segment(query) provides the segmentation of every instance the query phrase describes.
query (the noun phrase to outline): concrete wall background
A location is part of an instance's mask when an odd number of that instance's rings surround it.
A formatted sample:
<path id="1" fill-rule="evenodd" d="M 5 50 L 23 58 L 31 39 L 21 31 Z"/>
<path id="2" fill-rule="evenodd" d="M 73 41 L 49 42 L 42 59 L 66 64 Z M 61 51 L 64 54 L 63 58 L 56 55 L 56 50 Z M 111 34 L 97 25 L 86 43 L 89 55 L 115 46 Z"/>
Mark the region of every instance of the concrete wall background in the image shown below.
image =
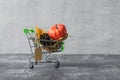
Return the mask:
<path id="1" fill-rule="evenodd" d="M 27 27 L 29 28 L 33 27 L 37 24 L 40 27 L 46 30 L 47 30 L 54 24 L 58 23 L 62 23 L 66 25 L 68 32 L 71 37 L 67 37 L 69 38 L 65 41 L 65 49 L 64 53 L 67 54 L 115 54 L 119 54 L 120 50 L 120 1 L 118 0 L 0 0 L 0 49 L 0 53 L 26 53 L 30 52 L 26 37 L 23 33 L 23 28 Z"/>

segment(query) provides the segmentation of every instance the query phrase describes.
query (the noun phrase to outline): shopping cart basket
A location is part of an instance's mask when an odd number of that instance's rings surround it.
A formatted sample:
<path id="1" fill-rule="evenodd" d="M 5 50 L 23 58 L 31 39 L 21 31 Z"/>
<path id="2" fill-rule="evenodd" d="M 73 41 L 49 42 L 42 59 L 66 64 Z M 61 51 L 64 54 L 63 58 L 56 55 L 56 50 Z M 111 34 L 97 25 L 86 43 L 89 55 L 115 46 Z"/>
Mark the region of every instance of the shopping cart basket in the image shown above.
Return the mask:
<path id="1" fill-rule="evenodd" d="M 24 32 L 27 37 L 31 52 L 32 53 L 30 58 L 29 59 L 29 68 L 32 69 L 33 69 L 35 64 L 36 65 L 39 63 L 54 63 L 54 67 L 57 68 L 59 67 L 60 63 L 57 57 L 54 57 L 54 59 L 50 57 L 52 54 L 52 53 L 59 52 L 63 51 L 64 49 L 64 44 L 63 40 L 56 40 L 58 41 L 54 40 L 47 40 L 43 39 L 37 40 L 35 37 L 35 33 L 34 29 L 29 29 L 25 28 L 24 31 Z M 35 56 L 39 56 L 42 55 L 41 56 L 45 55 L 45 59 L 39 60 L 35 59 Z M 38 50 L 42 51 L 40 52 L 42 53 L 38 55 L 35 55 L 35 49 Z M 44 44 L 45 45 L 42 44 L 43 42 Z"/>

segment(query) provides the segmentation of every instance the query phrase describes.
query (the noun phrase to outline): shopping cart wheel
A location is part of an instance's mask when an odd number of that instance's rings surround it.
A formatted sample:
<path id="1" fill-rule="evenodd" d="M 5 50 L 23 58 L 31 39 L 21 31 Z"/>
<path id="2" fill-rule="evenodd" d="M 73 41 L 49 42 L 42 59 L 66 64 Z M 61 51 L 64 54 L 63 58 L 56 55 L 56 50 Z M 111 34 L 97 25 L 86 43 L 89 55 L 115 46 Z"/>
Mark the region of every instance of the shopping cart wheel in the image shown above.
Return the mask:
<path id="1" fill-rule="evenodd" d="M 33 69 L 34 67 L 33 63 L 30 63 L 29 68 L 29 69 Z"/>
<path id="2" fill-rule="evenodd" d="M 59 60 L 58 62 L 56 62 L 54 66 L 55 68 L 59 68 L 60 64 Z"/>

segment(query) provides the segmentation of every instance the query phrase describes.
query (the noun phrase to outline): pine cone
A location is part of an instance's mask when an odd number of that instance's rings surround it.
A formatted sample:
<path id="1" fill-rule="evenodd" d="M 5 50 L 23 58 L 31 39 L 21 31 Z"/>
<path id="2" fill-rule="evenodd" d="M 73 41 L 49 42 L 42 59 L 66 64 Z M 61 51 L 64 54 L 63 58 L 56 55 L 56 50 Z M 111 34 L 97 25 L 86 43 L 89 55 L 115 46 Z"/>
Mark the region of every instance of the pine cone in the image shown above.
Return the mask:
<path id="1" fill-rule="evenodd" d="M 42 33 L 44 34 L 40 35 L 40 43 L 44 46 L 51 46 L 55 44 L 56 43 L 52 41 L 50 37 L 47 33 Z"/>

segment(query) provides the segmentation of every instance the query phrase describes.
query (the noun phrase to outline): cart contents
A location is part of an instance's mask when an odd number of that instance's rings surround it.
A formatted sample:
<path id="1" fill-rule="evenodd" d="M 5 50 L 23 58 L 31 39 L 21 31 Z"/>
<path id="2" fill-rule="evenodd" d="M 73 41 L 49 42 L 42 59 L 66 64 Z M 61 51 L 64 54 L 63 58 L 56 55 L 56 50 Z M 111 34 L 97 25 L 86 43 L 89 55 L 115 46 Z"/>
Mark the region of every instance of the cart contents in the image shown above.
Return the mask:
<path id="1" fill-rule="evenodd" d="M 41 34 L 46 33 L 46 31 L 42 29 L 41 29 L 37 26 L 35 27 L 36 37 L 38 39 L 40 39 L 40 35 L 43 35 Z"/>
<path id="2" fill-rule="evenodd" d="M 55 44 L 55 42 L 52 42 L 52 40 L 48 34 L 48 33 L 44 33 L 40 35 L 40 42 L 42 45 L 44 45 L 44 46 L 51 46 Z M 51 42 L 49 40 L 51 40 Z M 44 40 L 44 41 L 43 40 Z M 46 41 L 45 41 L 46 40 Z M 48 40 L 48 41 L 47 40 Z"/>
<path id="3" fill-rule="evenodd" d="M 39 48 L 35 48 L 35 52 L 34 57 L 35 60 L 41 60 L 42 58 L 42 50 L 39 46 Z"/>
<path id="4" fill-rule="evenodd" d="M 61 24 L 56 24 L 52 26 L 48 31 L 47 33 L 45 30 L 41 29 L 37 26 L 35 30 L 37 31 L 35 31 L 36 33 L 37 40 L 42 46 L 43 44 L 43 49 L 44 49 L 50 52 L 56 51 L 61 48 L 63 51 L 64 49 L 63 43 L 65 42 L 63 42 L 67 37 L 68 36 L 67 31 L 65 25 Z"/>
<path id="5" fill-rule="evenodd" d="M 63 38 L 67 35 L 67 31 L 65 25 L 61 24 L 56 24 L 54 25 L 49 29 L 48 33 L 50 37 L 54 40 L 60 40 L 58 39 Z"/>

